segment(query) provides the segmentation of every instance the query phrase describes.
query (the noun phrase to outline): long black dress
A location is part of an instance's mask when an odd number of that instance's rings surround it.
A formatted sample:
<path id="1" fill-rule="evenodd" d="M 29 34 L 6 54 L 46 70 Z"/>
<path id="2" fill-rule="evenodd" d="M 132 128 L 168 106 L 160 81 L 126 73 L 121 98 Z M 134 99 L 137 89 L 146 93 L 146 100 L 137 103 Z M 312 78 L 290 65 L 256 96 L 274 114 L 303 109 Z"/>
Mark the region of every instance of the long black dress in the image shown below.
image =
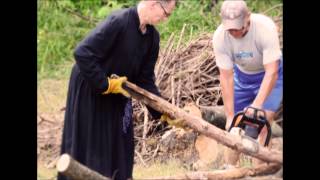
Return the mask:
<path id="1" fill-rule="evenodd" d="M 154 67 L 158 56 L 159 48 L 159 34 L 153 26 L 147 24 L 147 32 L 143 34 L 139 29 L 140 24 L 136 6 L 131 8 L 119 10 L 113 13 L 84 39 L 76 48 L 74 54 L 76 62 L 72 70 L 68 92 L 62 143 L 61 150 L 61 154 L 68 153 L 79 162 L 100 173 L 108 177 L 114 176 L 117 179 L 123 179 L 132 178 L 134 150 L 132 112 L 131 100 L 119 94 L 100 95 L 107 89 L 108 85 L 106 78 L 112 74 L 116 74 L 120 76 L 126 76 L 128 80 L 149 91 L 160 96 L 160 94 L 155 84 Z M 154 118 L 159 118 L 161 114 L 153 109 L 148 108 Z M 60 174 L 59 174 L 58 180 L 68 179 Z"/>

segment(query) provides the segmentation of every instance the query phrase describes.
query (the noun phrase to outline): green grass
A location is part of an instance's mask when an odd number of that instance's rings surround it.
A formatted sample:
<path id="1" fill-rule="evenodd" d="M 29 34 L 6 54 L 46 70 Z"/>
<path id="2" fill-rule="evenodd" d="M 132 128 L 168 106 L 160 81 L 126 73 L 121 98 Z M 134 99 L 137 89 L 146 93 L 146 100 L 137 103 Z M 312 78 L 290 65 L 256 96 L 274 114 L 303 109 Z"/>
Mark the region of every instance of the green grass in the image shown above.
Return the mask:
<path id="1" fill-rule="evenodd" d="M 157 162 L 153 163 L 149 166 L 147 167 L 142 166 L 144 165 L 139 165 L 135 164 L 133 170 L 133 178 L 135 179 L 139 179 L 156 177 L 165 176 L 169 176 L 181 174 L 182 174 L 188 171 L 187 170 L 183 168 L 179 160 L 177 160 L 173 159 L 165 163 L 161 163 Z"/>
<path id="2" fill-rule="evenodd" d="M 199 1 L 192 0 L 190 1 L 180 1 L 179 5 L 178 5 L 173 13 L 167 21 L 157 26 L 160 33 L 161 42 L 162 46 L 168 39 L 173 32 L 176 36 L 175 40 L 177 41 L 184 24 L 186 25 L 184 35 L 182 39 L 182 43 L 188 41 L 191 34 L 193 37 L 199 34 L 205 32 L 213 32 L 213 30 L 216 25 L 214 18 L 211 14 L 210 9 L 207 9 L 203 2 Z"/>
<path id="3" fill-rule="evenodd" d="M 44 79 L 40 81 L 38 81 L 37 92 L 37 109 L 39 113 L 48 113 L 50 114 L 59 112 L 61 108 L 65 106 L 67 93 L 68 83 L 68 79 L 66 78 L 64 79 Z"/>
<path id="4" fill-rule="evenodd" d="M 39 1 L 42 3 L 38 3 L 38 33 L 37 40 L 38 76 L 40 79 L 50 77 L 60 77 L 66 76 L 70 72 L 65 69 L 69 69 L 69 66 L 66 66 L 73 62 L 72 51 L 77 43 L 81 40 L 86 33 L 93 27 L 90 23 L 85 22 L 80 19 L 76 17 L 72 17 L 68 14 L 62 11 L 56 4 L 51 1 Z"/>
<path id="5" fill-rule="evenodd" d="M 135 164 L 133 168 L 133 178 L 136 179 L 140 179 L 157 177 L 166 176 L 172 176 L 187 173 L 188 171 L 184 168 L 183 167 L 179 161 L 180 160 L 172 159 L 164 163 L 156 162 L 151 164 L 150 166 L 146 167 L 140 164 Z M 57 175 L 57 172 L 55 168 L 51 169 L 46 168 L 44 167 L 40 164 L 38 164 L 37 172 L 37 176 L 39 180 L 51 179 L 54 180 Z M 241 167 L 252 167 L 250 163 L 251 162 L 241 162 L 244 163 Z M 211 169 L 213 171 L 217 169 Z"/>
<path id="6" fill-rule="evenodd" d="M 165 176 L 170 176 L 180 174 L 187 172 L 187 170 L 183 168 L 181 164 L 180 165 L 179 160 L 172 159 L 172 160 L 165 162 L 167 163 L 162 163 L 156 162 L 147 167 L 145 167 L 139 164 L 135 164 L 133 168 L 133 178 L 136 179 L 150 178 L 154 177 Z M 37 172 L 37 176 L 39 180 L 51 179 L 54 180 L 57 175 L 57 171 L 55 168 L 49 169 L 40 164 L 38 164 Z"/>
<path id="7" fill-rule="evenodd" d="M 53 180 L 57 179 L 55 178 L 57 175 L 57 170 L 55 168 L 51 169 L 49 169 L 38 163 L 37 172 L 37 180 Z"/>

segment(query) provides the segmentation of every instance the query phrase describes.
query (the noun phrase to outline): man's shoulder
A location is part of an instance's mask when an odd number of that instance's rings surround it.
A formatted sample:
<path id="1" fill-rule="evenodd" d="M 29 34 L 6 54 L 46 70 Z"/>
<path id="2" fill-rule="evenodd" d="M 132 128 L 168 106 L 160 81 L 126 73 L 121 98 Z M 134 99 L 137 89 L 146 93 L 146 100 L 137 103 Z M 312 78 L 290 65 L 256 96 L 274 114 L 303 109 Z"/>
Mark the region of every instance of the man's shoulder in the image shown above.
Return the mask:
<path id="1" fill-rule="evenodd" d="M 215 31 L 214 30 L 213 36 L 220 36 L 224 34 L 224 30 L 222 24 L 220 24 Z"/>
<path id="2" fill-rule="evenodd" d="M 251 15 L 251 21 L 259 27 L 259 29 L 268 29 L 272 28 L 270 29 L 276 28 L 276 26 L 275 22 L 272 20 L 273 19 L 263 14 L 259 14 L 253 13 Z"/>
<path id="3" fill-rule="evenodd" d="M 265 15 L 260 13 L 252 13 L 251 15 L 251 19 L 253 19 L 257 21 L 272 21 L 271 17 Z"/>
<path id="4" fill-rule="evenodd" d="M 225 31 L 222 26 L 223 25 L 219 25 L 218 27 L 213 34 L 212 38 L 213 44 L 222 44 L 220 43 L 224 42 Z"/>

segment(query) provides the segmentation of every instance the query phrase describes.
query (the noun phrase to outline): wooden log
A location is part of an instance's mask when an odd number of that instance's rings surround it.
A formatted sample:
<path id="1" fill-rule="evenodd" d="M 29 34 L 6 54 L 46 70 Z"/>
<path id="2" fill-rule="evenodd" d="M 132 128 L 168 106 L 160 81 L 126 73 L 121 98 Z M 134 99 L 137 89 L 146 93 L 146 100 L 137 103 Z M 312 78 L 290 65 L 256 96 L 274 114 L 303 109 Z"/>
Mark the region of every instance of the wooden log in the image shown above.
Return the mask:
<path id="1" fill-rule="evenodd" d="M 223 130 L 225 130 L 226 118 L 224 111 L 224 107 L 222 106 L 214 106 L 206 107 L 208 106 L 203 106 L 197 105 L 200 107 L 202 114 L 202 118 L 209 122 L 210 123 L 218 127 Z"/>
<path id="2" fill-rule="evenodd" d="M 221 166 L 224 162 L 223 159 L 223 155 L 226 147 L 219 143 L 215 140 L 204 135 L 200 134 L 197 138 L 195 142 L 195 147 L 199 156 L 199 158 L 197 162 L 193 164 L 193 168 L 197 170 L 207 170 L 208 167 L 217 168 Z"/>
<path id="3" fill-rule="evenodd" d="M 111 180 L 111 178 L 106 177 L 96 172 L 81 164 L 75 160 L 69 155 L 67 154 L 63 154 L 59 159 L 57 163 L 57 168 L 58 172 L 74 180 L 89 180 L 87 179 L 94 180 Z"/>
<path id="4" fill-rule="evenodd" d="M 276 177 L 271 175 L 272 176 L 266 176 L 252 177 L 247 177 L 239 179 L 237 180 L 282 180 L 284 179 L 280 177 Z"/>
<path id="5" fill-rule="evenodd" d="M 154 179 L 161 180 L 170 179 L 174 180 L 183 179 L 187 180 L 190 179 L 198 179 L 219 180 L 229 180 L 234 179 L 245 178 L 246 179 L 251 177 L 249 176 L 255 176 L 269 174 L 275 173 L 277 171 L 281 168 L 281 165 L 274 163 L 268 165 L 267 164 L 263 164 L 258 166 L 254 168 L 247 167 L 239 168 L 228 169 L 224 170 L 206 171 L 189 172 L 184 174 L 172 176 L 155 177 L 149 178 L 144 178 L 145 180 L 150 179 Z"/>
<path id="6" fill-rule="evenodd" d="M 128 81 L 124 83 L 124 88 L 130 93 L 132 97 L 140 101 L 162 113 L 166 114 L 173 119 L 183 119 L 185 124 L 197 131 L 207 136 L 216 140 L 222 144 L 243 153 L 257 158 L 263 161 L 269 162 L 273 162 L 282 164 L 283 161 L 282 152 L 270 150 L 260 145 L 255 141 L 249 139 L 244 136 L 238 137 L 231 134 L 216 127 L 205 121 L 201 118 L 190 114 L 179 108 L 173 105 L 161 98 L 143 89 Z"/>
<path id="7" fill-rule="evenodd" d="M 197 169 L 195 170 L 200 170 L 209 166 L 215 165 L 215 167 L 222 165 L 222 161 L 223 162 L 221 157 L 225 148 L 226 147 L 219 143 L 214 139 L 201 134 L 199 135 L 198 135 L 194 144 L 199 156 L 199 160 L 195 163 L 193 164 L 193 168 Z M 189 113 L 201 118 L 203 116 L 201 111 L 195 104 L 191 102 L 192 103 L 188 102 L 182 109 Z"/>
<path id="8" fill-rule="evenodd" d="M 260 177 L 254 177 L 246 178 L 248 177 L 241 179 L 238 180 L 283 180 L 283 178 L 281 178 L 273 176 L 262 176 Z"/>

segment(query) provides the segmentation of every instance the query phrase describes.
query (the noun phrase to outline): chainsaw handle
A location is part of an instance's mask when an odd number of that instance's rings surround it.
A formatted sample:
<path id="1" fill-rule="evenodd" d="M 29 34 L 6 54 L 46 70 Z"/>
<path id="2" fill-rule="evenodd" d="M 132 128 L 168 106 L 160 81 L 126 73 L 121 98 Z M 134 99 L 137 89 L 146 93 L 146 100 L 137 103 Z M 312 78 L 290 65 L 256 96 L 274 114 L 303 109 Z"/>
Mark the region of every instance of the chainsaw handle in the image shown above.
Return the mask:
<path id="1" fill-rule="evenodd" d="M 250 106 L 248 106 L 244 112 L 245 115 L 247 113 L 248 109 L 253 109 L 254 111 L 253 118 L 258 120 L 257 112 L 261 111 L 262 113 L 263 111 L 263 116 L 259 116 L 260 119 L 264 118 L 262 119 L 266 120 L 266 114 L 265 110 L 257 108 Z"/>
<path id="2" fill-rule="evenodd" d="M 266 124 L 265 124 L 267 128 L 267 132 L 268 131 L 264 146 L 266 146 L 264 147 L 268 146 L 271 138 L 272 133 L 271 128 L 271 126 L 269 122 L 267 121 L 266 120 Z"/>
<path id="3" fill-rule="evenodd" d="M 238 117 L 241 115 L 242 115 L 246 114 L 242 111 L 241 111 L 237 113 L 234 117 L 230 126 L 228 130 L 229 133 L 230 131 L 234 126 Z"/>
<path id="4" fill-rule="evenodd" d="M 267 135 L 264 145 L 265 147 L 268 146 L 271 138 L 272 133 L 271 130 L 271 126 L 269 122 L 268 122 L 266 118 L 266 114 L 264 110 L 249 106 L 245 111 L 239 111 L 234 117 L 230 126 L 228 130 L 229 133 L 231 130 L 235 125 L 237 121 L 238 117 L 242 115 L 241 120 L 240 118 L 239 123 L 240 125 L 242 121 L 244 121 L 253 123 L 257 123 L 259 126 L 259 133 L 263 127 L 266 126 L 268 132 Z M 252 120 L 252 117 L 249 117 L 245 115 L 248 109 L 249 108 L 255 109 L 254 110 L 254 117 Z M 257 112 L 262 110 L 264 117 L 259 116 L 261 117 L 258 118 L 264 118 L 263 121 L 259 120 L 257 117 Z M 264 126 L 260 126 L 263 122 L 264 124 Z"/>

